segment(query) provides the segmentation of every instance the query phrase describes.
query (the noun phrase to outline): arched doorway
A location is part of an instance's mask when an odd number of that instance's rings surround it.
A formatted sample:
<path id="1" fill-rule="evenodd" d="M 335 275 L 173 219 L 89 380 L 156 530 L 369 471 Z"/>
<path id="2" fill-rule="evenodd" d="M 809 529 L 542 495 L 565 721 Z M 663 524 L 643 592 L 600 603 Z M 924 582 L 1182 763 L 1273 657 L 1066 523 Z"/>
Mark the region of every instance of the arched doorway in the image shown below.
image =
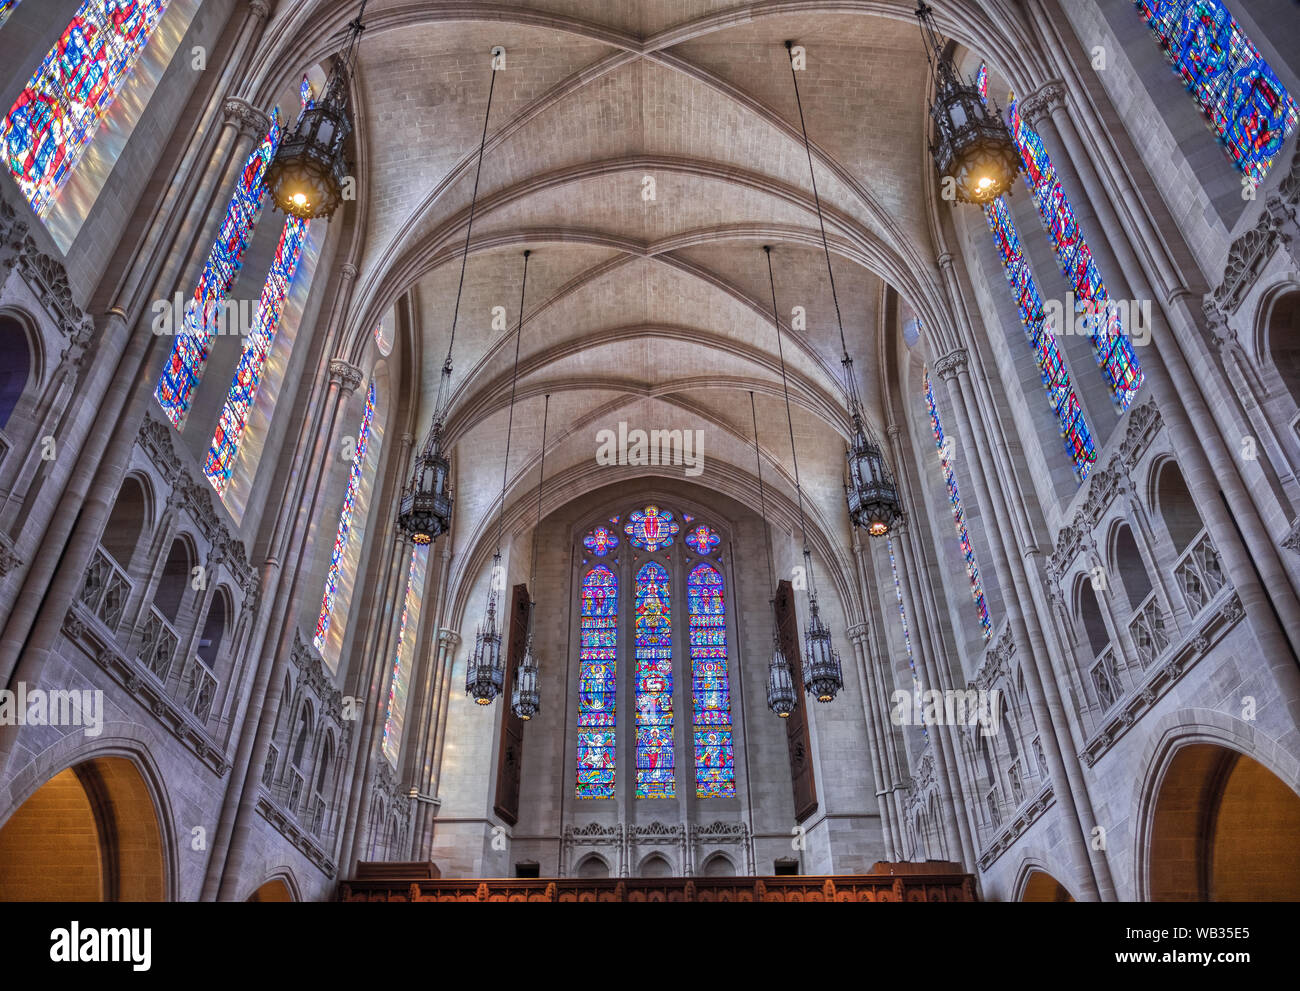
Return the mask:
<path id="1" fill-rule="evenodd" d="M 1025 902 L 1075 902 L 1074 898 L 1058 880 L 1046 872 L 1036 869 L 1031 871 L 1027 877 L 1021 894 L 1020 901 Z"/>
<path id="2" fill-rule="evenodd" d="M 1300 901 L 1300 795 L 1253 758 L 1219 745 L 1204 743 L 1184 746 L 1173 756 L 1160 782 L 1151 825 L 1148 873 L 1150 898 L 1155 901 Z"/>
<path id="3" fill-rule="evenodd" d="M 283 879 L 275 878 L 265 882 L 248 897 L 247 902 L 291 902 L 295 900 L 292 892 Z"/>
<path id="4" fill-rule="evenodd" d="M 161 901 L 167 896 L 162 833 L 152 795 L 135 764 L 125 757 L 101 757 L 82 762 L 55 775 L 24 802 L 0 828 L 0 901 Z"/>

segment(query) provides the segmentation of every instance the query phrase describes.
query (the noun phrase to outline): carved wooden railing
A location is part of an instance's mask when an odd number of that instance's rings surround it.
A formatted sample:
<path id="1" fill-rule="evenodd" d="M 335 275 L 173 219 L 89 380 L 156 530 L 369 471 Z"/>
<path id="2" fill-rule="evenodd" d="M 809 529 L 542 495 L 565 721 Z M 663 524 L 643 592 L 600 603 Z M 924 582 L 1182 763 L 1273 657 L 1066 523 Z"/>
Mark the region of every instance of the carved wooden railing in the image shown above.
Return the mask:
<path id="1" fill-rule="evenodd" d="M 973 875 L 955 873 L 939 874 L 734 877 L 624 878 L 597 879 L 407 879 L 351 880 L 340 883 L 339 900 L 347 902 L 751 902 L 975 902 Z"/>

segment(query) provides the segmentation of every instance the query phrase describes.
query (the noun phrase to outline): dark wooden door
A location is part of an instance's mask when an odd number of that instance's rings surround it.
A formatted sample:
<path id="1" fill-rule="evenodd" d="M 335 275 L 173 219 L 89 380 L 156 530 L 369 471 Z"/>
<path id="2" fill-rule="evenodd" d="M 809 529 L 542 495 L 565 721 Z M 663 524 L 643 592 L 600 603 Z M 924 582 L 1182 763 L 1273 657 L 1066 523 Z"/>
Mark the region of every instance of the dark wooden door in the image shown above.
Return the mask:
<path id="1" fill-rule="evenodd" d="M 807 717 L 808 697 L 804 690 L 800 644 L 792 587 L 789 581 L 783 580 L 778 584 L 775 600 L 778 634 L 794 683 L 797 701 L 794 711 L 785 719 L 791 771 L 796 822 L 803 822 L 817 810 L 818 804 Z"/>
<path id="2" fill-rule="evenodd" d="M 510 707 L 514 676 L 525 651 L 528 620 L 529 594 L 525 584 L 514 586 L 508 618 L 508 640 L 501 702 L 504 706 L 498 750 L 497 781 L 494 812 L 511 827 L 518 822 L 522 757 L 523 721 L 514 714 Z"/>

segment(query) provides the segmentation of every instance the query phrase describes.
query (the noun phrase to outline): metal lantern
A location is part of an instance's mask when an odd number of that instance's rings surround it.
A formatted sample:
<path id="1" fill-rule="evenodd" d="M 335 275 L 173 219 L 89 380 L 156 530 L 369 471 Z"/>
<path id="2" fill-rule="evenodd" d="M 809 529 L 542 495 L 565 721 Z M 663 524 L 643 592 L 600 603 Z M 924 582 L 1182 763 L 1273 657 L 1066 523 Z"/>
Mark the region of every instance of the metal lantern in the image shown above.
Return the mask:
<path id="1" fill-rule="evenodd" d="M 886 536 L 903 515 L 895 482 L 879 446 L 869 439 L 859 421 L 853 443 L 846 453 L 848 477 L 845 489 L 850 519 L 855 527 L 866 530 L 871 536 Z"/>
<path id="2" fill-rule="evenodd" d="M 769 666 L 767 689 L 767 703 L 770 710 L 781 718 L 788 718 L 798 703 L 793 679 L 788 663 L 776 637 L 773 636 L 773 653 Z"/>
<path id="3" fill-rule="evenodd" d="M 504 668 L 501 655 L 502 636 L 496 622 L 496 600 L 494 594 L 489 601 L 484 623 L 478 629 L 474 650 L 469 662 L 466 675 L 466 691 L 478 705 L 490 705 L 502 691 L 504 681 Z"/>
<path id="4" fill-rule="evenodd" d="M 534 656 L 531 633 L 526 643 L 525 651 L 516 671 L 512 693 L 511 706 L 513 713 L 523 721 L 529 720 L 540 711 L 539 674 L 539 666 Z"/>
<path id="5" fill-rule="evenodd" d="M 441 422 L 435 422 L 428 438 L 413 464 L 412 474 L 401 495 L 398 525 L 416 545 L 429 545 L 440 535 L 449 530 L 454 499 L 449 484 L 450 462 L 441 449 Z"/>
<path id="6" fill-rule="evenodd" d="M 349 171 L 343 147 L 353 128 L 347 106 L 348 85 L 355 46 L 364 28 L 361 18 L 366 5 L 363 1 L 361 14 L 348 25 L 349 36 L 346 48 L 334 62 L 320 100 L 305 107 L 292 133 L 282 138 L 264 178 L 277 208 L 302 219 L 329 218 L 342 202 Z"/>
<path id="7" fill-rule="evenodd" d="M 929 109 L 934 125 L 934 139 L 929 146 L 941 178 L 953 180 L 952 195 L 961 202 L 983 205 L 1008 192 L 1020 169 L 1020 157 L 1012 135 L 994 105 L 991 112 L 974 83 L 962 78 L 944 52 L 944 43 L 932 24 L 932 8 L 922 2 L 916 11 L 934 80 L 934 92 Z"/>
<path id="8" fill-rule="evenodd" d="M 842 661 L 833 646 L 830 630 L 821 622 L 817 601 L 814 597 L 810 603 L 810 618 L 805 634 L 806 652 L 804 674 L 806 691 L 824 703 L 832 701 L 843 686 Z"/>

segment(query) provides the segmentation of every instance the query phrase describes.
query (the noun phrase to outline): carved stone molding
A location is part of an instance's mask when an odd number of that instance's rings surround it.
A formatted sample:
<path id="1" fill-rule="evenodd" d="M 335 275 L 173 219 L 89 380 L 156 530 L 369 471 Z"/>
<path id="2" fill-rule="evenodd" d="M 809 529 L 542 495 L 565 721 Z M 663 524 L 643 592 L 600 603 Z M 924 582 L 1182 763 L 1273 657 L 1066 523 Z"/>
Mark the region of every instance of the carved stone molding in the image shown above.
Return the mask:
<path id="1" fill-rule="evenodd" d="M 305 685 L 320 701 L 324 712 L 338 725 L 342 727 L 342 692 L 334 685 L 332 676 L 327 672 L 320 654 L 317 650 L 303 641 L 299 631 L 295 629 L 291 657 L 295 666 L 300 673 L 300 685 Z"/>
<path id="2" fill-rule="evenodd" d="M 1278 247 L 1288 245 L 1292 236 L 1284 231 L 1283 226 L 1290 218 L 1280 197 L 1271 197 L 1255 226 L 1238 237 L 1230 247 L 1223 279 L 1218 287 L 1211 292 L 1208 298 L 1218 310 L 1227 315 L 1235 312 Z"/>
<path id="3" fill-rule="evenodd" d="M 1018 107 L 1021 117 L 1032 127 L 1036 127 L 1058 110 L 1064 110 L 1066 106 L 1066 89 L 1064 84 L 1059 78 L 1045 83 L 1033 92 L 1019 100 Z"/>
<path id="4" fill-rule="evenodd" d="M 250 10 L 254 17 L 264 21 L 270 16 L 271 8 L 269 0 L 248 0 Z"/>
<path id="5" fill-rule="evenodd" d="M 347 394 L 354 392 L 361 383 L 363 375 L 360 369 L 343 359 L 335 358 L 329 362 L 330 379 L 339 383 L 341 391 Z"/>
<path id="6" fill-rule="evenodd" d="M 169 511 L 187 511 L 211 549 L 208 561 L 210 567 L 224 563 L 245 595 L 245 603 L 256 602 L 260 591 L 260 578 L 250 563 L 243 542 L 233 535 L 218 515 L 213 504 L 214 494 L 209 484 L 194 480 L 175 451 L 169 426 L 149 412 L 140 426 L 137 444 L 158 469 L 170 486 L 166 504 Z"/>
<path id="7" fill-rule="evenodd" d="M 78 365 L 94 333 L 93 319 L 75 303 L 65 266 L 59 260 L 41 251 L 29 233 L 27 223 L 19 219 L 16 211 L 8 201 L 0 197 L 0 279 L 16 267 L 41 305 L 47 312 L 68 343 L 62 355 L 64 359 Z"/>
<path id="8" fill-rule="evenodd" d="M 237 97 L 227 97 L 223 104 L 223 114 L 226 122 L 235 125 L 242 136 L 256 139 L 265 134 L 270 126 L 270 118 L 262 111 L 244 99 Z"/>
<path id="9" fill-rule="evenodd" d="M 1300 553 L 1300 516 L 1293 522 L 1288 532 L 1281 542 L 1283 547 L 1297 553 Z"/>
<path id="10" fill-rule="evenodd" d="M 0 580 L 25 562 L 17 555 L 11 542 L 7 536 L 0 532 Z"/>
<path id="11" fill-rule="evenodd" d="M 945 382 L 949 381 L 968 367 L 968 357 L 965 349 L 958 348 L 936 360 L 934 366 L 936 371 Z"/>

